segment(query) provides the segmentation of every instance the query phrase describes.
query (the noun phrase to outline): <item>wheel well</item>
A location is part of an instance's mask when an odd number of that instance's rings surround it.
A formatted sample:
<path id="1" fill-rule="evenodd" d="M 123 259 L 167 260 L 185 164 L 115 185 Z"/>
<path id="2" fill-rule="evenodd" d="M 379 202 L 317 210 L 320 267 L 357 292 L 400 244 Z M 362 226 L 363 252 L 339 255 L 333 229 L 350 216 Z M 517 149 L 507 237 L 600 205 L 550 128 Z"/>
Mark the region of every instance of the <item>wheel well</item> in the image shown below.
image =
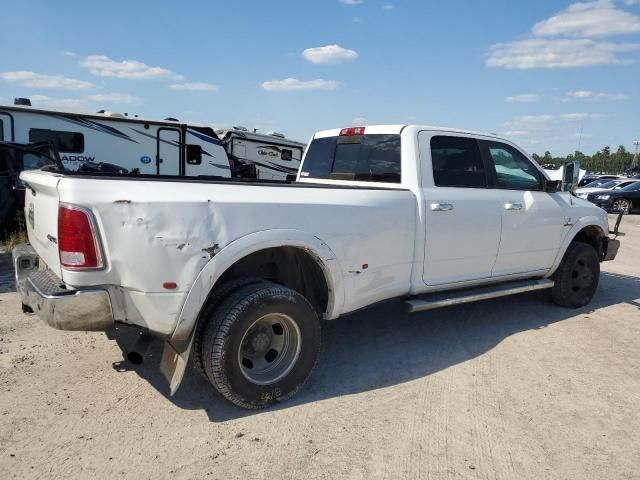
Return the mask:
<path id="1" fill-rule="evenodd" d="M 248 255 L 235 263 L 219 278 L 214 287 L 242 277 L 251 277 L 262 278 L 290 288 L 303 295 L 314 307 L 320 313 L 327 311 L 329 290 L 325 275 L 317 260 L 309 252 L 297 247 L 283 246 L 260 250 Z"/>
<path id="2" fill-rule="evenodd" d="M 591 245 L 596 251 L 600 255 L 602 254 L 603 248 L 602 244 L 604 240 L 605 236 L 604 232 L 599 227 L 592 225 L 585 227 L 577 233 L 573 240 L 573 241 L 577 241 Z"/>

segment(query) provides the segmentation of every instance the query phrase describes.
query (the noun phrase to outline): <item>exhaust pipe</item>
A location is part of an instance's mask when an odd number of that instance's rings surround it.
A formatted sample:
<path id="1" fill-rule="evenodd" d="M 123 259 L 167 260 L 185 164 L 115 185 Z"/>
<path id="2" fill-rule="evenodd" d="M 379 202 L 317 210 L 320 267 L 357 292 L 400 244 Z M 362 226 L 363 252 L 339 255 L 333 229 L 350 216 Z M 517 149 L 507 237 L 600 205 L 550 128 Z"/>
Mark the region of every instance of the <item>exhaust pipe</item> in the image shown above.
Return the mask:
<path id="1" fill-rule="evenodd" d="M 130 349 L 126 356 L 131 363 L 135 365 L 139 365 L 143 363 L 144 357 L 151 345 L 155 338 L 155 337 L 151 335 L 146 333 L 141 333 L 138 337 L 133 345 Z"/>

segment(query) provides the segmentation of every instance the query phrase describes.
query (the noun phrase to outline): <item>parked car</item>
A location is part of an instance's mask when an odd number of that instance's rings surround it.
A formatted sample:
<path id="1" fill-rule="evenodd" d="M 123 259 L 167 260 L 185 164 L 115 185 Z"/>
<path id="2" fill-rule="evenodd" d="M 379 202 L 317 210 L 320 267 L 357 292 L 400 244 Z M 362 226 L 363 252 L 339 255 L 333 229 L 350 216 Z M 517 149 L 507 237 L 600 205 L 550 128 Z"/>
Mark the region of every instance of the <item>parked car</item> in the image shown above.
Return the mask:
<path id="1" fill-rule="evenodd" d="M 589 183 L 600 180 L 603 181 L 613 180 L 623 178 L 618 175 L 612 175 L 608 174 L 604 175 L 596 174 L 585 174 L 580 180 L 577 185 L 579 187 L 586 187 Z"/>
<path id="2" fill-rule="evenodd" d="M 605 192 L 609 190 L 618 190 L 623 188 L 638 181 L 638 179 L 621 179 L 617 180 L 610 180 L 603 183 L 599 181 L 592 182 L 584 187 L 576 189 L 575 193 L 578 197 L 586 199 L 589 194 L 599 192 Z"/>
<path id="3" fill-rule="evenodd" d="M 599 192 L 591 193 L 587 198 L 587 200 L 609 212 L 616 212 L 621 211 L 627 213 L 632 213 L 640 211 L 640 181 L 637 181 L 619 190 L 614 190 L 610 192 Z"/>
<path id="4" fill-rule="evenodd" d="M 116 322 L 131 325 L 165 340 L 161 368 L 175 393 L 191 355 L 195 366 L 225 398 L 243 408 L 259 408 L 290 398 L 300 389 L 314 368 L 320 347 L 320 319 L 331 320 L 379 302 L 397 299 L 412 312 L 546 288 L 555 302 L 565 307 L 581 307 L 590 302 L 597 288 L 601 262 L 615 258 L 620 242 L 609 234 L 607 213 L 570 193 L 580 169 L 576 163 L 565 167 L 565 180 L 550 181 L 544 170 L 515 144 L 493 135 L 414 125 L 389 125 L 345 128 L 315 133 L 306 151 L 295 183 L 287 184 L 124 175 L 112 176 L 73 172 L 29 171 L 20 176 L 27 185 L 25 208 L 30 245 L 19 245 L 13 252 L 23 309 L 36 312 L 48 325 L 65 330 L 106 330 Z"/>

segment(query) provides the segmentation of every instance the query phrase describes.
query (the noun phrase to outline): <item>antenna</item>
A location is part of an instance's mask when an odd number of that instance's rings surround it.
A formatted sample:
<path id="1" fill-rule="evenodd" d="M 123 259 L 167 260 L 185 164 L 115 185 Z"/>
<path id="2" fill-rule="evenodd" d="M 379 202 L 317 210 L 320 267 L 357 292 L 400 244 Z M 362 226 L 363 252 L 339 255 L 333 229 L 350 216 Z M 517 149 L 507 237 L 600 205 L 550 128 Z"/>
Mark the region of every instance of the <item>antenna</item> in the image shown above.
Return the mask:
<path id="1" fill-rule="evenodd" d="M 581 125 L 578 142 L 578 146 L 577 150 L 580 151 L 581 145 L 581 141 L 583 133 L 583 130 L 584 124 L 581 124 Z"/>

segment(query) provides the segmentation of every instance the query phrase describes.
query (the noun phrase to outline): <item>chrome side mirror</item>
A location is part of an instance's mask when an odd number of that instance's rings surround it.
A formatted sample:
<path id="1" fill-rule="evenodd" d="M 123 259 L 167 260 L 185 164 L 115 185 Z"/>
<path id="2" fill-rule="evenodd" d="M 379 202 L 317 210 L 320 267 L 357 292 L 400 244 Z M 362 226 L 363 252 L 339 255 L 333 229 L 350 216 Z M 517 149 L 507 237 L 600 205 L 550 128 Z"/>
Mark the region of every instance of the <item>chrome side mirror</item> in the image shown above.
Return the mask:
<path id="1" fill-rule="evenodd" d="M 579 181 L 580 167 L 580 162 L 576 161 L 568 162 L 563 165 L 563 184 L 562 191 L 573 191 L 577 186 Z"/>

